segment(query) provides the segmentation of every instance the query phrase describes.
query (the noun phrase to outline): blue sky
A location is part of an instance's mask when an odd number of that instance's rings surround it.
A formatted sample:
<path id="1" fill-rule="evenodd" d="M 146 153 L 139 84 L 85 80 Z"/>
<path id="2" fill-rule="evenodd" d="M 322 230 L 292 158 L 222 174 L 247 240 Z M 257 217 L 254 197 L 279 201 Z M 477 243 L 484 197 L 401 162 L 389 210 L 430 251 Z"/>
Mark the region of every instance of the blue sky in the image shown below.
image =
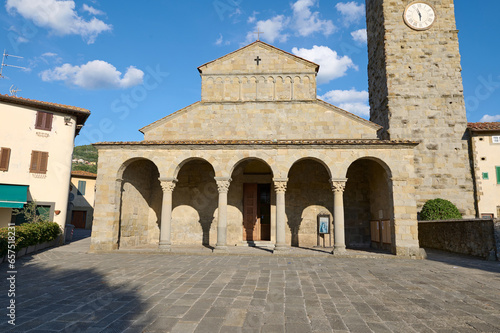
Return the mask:
<path id="1" fill-rule="evenodd" d="M 244 0 L 172 1 L 118 1 L 6 0 L 0 10 L 1 27 L 0 46 L 12 55 L 22 56 L 23 60 L 8 56 L 6 64 L 28 68 L 23 70 L 12 67 L 3 67 L 4 78 L 0 80 L 0 93 L 8 95 L 11 85 L 18 88 L 17 96 L 33 99 L 82 107 L 93 112 L 76 141 L 77 145 L 103 141 L 135 141 L 143 138 L 138 129 L 200 99 L 201 82 L 197 67 L 237 49 L 255 40 L 253 32 L 259 29 L 264 32 L 260 39 L 277 47 L 321 64 L 317 96 L 368 119 L 367 51 L 365 30 L 364 1 L 304 0 L 278 1 Z M 500 63 L 497 58 L 500 50 L 498 19 L 500 1 L 488 1 L 484 4 L 463 0 L 455 0 L 463 73 L 468 121 L 500 121 Z"/>

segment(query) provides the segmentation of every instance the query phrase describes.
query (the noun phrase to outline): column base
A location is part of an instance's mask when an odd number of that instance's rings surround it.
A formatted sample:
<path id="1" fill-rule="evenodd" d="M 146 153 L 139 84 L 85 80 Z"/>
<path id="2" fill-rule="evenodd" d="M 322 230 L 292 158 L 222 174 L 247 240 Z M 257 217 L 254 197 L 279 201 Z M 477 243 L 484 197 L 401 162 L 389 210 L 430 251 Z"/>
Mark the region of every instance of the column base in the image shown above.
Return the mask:
<path id="1" fill-rule="evenodd" d="M 228 251 L 228 250 L 227 246 L 223 245 L 224 246 L 220 245 L 216 245 L 214 249 L 213 248 L 213 253 L 227 253 Z"/>
<path id="2" fill-rule="evenodd" d="M 345 246 L 338 246 L 340 247 L 335 246 L 332 252 L 333 255 L 336 256 L 341 256 L 346 254 L 347 252 Z"/>
<path id="3" fill-rule="evenodd" d="M 287 245 L 283 245 L 277 244 L 274 246 L 273 253 L 281 253 L 285 252 L 289 250 L 289 247 Z"/>
<path id="4" fill-rule="evenodd" d="M 171 250 L 171 244 L 169 243 L 162 243 L 160 242 L 159 246 L 159 250 L 162 252 L 170 252 Z"/>

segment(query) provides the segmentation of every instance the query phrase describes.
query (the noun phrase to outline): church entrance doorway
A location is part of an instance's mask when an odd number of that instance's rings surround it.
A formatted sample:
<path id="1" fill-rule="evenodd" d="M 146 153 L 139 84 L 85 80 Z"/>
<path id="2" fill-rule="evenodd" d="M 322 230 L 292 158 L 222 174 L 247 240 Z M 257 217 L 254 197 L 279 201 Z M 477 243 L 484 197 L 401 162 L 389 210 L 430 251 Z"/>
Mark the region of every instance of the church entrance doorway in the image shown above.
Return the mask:
<path id="1" fill-rule="evenodd" d="M 271 188 L 269 184 L 244 183 L 243 203 L 244 215 L 244 234 L 243 236 L 245 241 L 270 241 L 271 237 Z"/>

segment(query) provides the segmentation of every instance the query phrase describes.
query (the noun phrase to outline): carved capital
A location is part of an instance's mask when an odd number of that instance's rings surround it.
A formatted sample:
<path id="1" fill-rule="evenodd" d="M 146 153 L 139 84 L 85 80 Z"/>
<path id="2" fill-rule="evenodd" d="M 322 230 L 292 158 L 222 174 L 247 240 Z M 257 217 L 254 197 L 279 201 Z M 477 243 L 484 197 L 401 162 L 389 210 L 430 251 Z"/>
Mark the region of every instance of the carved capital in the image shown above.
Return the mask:
<path id="1" fill-rule="evenodd" d="M 177 182 L 177 179 L 163 179 L 159 178 L 160 182 L 163 192 L 173 192 Z"/>
<path id="2" fill-rule="evenodd" d="M 287 183 L 288 179 L 275 179 L 277 178 L 273 179 L 274 183 L 275 191 L 277 193 L 285 193 L 287 188 Z"/>
<path id="3" fill-rule="evenodd" d="M 231 180 L 233 179 L 229 178 L 219 178 L 217 177 L 215 178 L 219 193 L 228 193 Z"/>
<path id="4" fill-rule="evenodd" d="M 344 192 L 347 179 L 331 179 L 331 184 L 333 193 L 334 192 L 340 193 Z"/>

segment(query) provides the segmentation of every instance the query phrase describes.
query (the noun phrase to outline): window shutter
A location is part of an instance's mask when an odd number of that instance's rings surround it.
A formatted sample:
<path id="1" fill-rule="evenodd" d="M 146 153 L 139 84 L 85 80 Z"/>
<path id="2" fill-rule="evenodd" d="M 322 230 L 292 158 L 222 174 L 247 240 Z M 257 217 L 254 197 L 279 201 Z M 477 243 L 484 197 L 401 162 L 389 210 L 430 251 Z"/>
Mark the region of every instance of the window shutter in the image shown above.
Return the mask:
<path id="1" fill-rule="evenodd" d="M 40 161 L 39 172 L 44 174 L 47 172 L 48 158 L 48 152 L 41 152 Z"/>
<path id="2" fill-rule="evenodd" d="M 37 111 L 35 127 L 37 129 L 43 129 L 44 115 L 44 113 L 40 111 Z"/>
<path id="3" fill-rule="evenodd" d="M 9 166 L 10 156 L 11 149 L 9 148 L 1 148 L 0 155 L 0 171 L 7 171 Z"/>
<path id="4" fill-rule="evenodd" d="M 496 168 L 497 184 L 500 184 L 500 166 L 497 166 Z"/>
<path id="5" fill-rule="evenodd" d="M 35 172 L 39 169 L 38 168 L 39 162 L 38 164 L 39 156 L 39 152 L 37 151 L 32 151 L 30 166 L 30 172 Z"/>
<path id="6" fill-rule="evenodd" d="M 45 122 L 45 124 L 44 129 L 50 131 L 51 131 L 52 127 L 53 118 L 53 114 L 49 113 L 46 113 Z"/>
<path id="7" fill-rule="evenodd" d="M 78 184 L 78 191 L 80 195 L 85 195 L 86 187 L 86 181 L 79 181 Z"/>
<path id="8" fill-rule="evenodd" d="M 53 114 L 41 111 L 37 111 L 36 121 L 35 126 L 36 129 L 51 131 L 52 127 L 53 118 Z"/>

